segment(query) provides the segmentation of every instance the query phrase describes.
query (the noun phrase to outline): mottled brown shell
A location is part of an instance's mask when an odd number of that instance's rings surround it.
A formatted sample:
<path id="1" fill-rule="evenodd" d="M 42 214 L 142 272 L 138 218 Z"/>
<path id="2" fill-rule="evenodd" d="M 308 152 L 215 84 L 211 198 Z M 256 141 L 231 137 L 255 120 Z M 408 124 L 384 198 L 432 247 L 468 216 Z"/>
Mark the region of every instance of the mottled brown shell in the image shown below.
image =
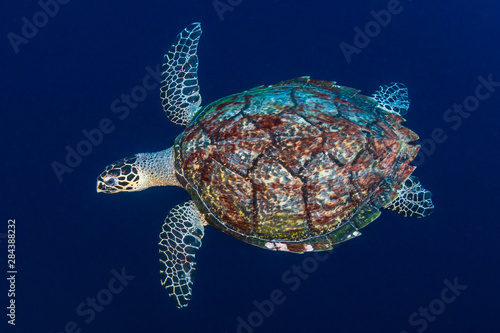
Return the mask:
<path id="1" fill-rule="evenodd" d="M 416 155 L 419 146 L 407 144 L 418 138 L 415 133 L 400 125 L 404 119 L 398 115 L 381 110 L 373 99 L 359 94 L 357 90 L 338 86 L 333 83 L 301 78 L 270 86 L 262 86 L 221 99 L 203 108 L 175 142 L 176 166 L 179 180 L 191 194 L 200 210 L 211 225 L 239 239 L 264 248 L 297 252 L 327 250 L 337 243 L 360 234 L 356 231 L 374 220 L 380 214 L 379 209 L 393 200 L 400 185 L 412 172 L 414 167 L 408 165 Z"/>

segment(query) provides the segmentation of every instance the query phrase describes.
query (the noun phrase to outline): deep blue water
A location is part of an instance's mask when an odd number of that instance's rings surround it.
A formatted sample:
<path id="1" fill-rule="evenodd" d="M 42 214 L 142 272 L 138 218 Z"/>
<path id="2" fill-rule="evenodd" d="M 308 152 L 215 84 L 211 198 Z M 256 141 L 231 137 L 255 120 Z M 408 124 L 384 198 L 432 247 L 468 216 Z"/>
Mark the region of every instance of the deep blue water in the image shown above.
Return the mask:
<path id="1" fill-rule="evenodd" d="M 213 2 L 186 0 L 129 2 L 71 1 L 46 7 L 53 15 L 40 14 L 44 6 L 34 1 L 4 4 L 1 14 L 1 54 L 0 97 L 2 113 L 2 211 L 0 225 L 0 284 L 1 332 L 394 332 L 499 332 L 500 291 L 499 240 L 499 111 L 500 83 L 483 86 L 485 81 L 500 82 L 499 9 L 497 1 L 386 1 L 307 1 L 220 0 L 232 8 L 219 16 Z M 409 219 L 388 211 L 362 231 L 364 235 L 341 245 L 326 257 L 270 252 L 243 243 L 208 227 L 200 250 L 193 298 L 187 309 L 175 309 L 159 282 L 157 236 L 168 210 L 190 198 L 181 188 L 157 188 L 130 194 L 107 195 L 95 193 L 95 180 L 105 165 L 127 155 L 168 148 L 183 128 L 170 123 L 161 110 L 158 88 L 149 91 L 122 120 L 111 109 L 112 102 L 143 84 L 144 77 L 159 63 L 178 32 L 195 20 L 201 22 L 204 31 L 199 47 L 201 91 L 204 103 L 253 87 L 305 75 L 357 88 L 369 95 L 380 85 L 395 81 L 407 84 L 412 102 L 405 124 L 419 134 L 424 145 L 415 173 L 434 194 L 435 212 L 425 219 Z M 52 167 L 54 161 L 65 163 L 67 147 L 74 149 L 86 138 L 82 131 L 92 131 L 107 117 L 113 128 L 59 181 Z M 16 219 L 16 263 L 15 298 L 7 297 L 7 220 Z M 15 299 L 15 326 L 7 324 L 9 299 Z M 358 48 L 348 61 L 339 45 L 344 42 Z M 382 25 L 373 18 L 389 7 L 394 13 Z M 369 29 L 370 40 L 356 39 L 357 28 Z M 37 32 L 23 26 L 35 21 L 39 25 Z M 466 103 L 461 112 L 446 111 L 454 106 Z M 116 274 L 129 277 L 118 282 Z M 271 298 L 277 303 L 269 308 Z"/>

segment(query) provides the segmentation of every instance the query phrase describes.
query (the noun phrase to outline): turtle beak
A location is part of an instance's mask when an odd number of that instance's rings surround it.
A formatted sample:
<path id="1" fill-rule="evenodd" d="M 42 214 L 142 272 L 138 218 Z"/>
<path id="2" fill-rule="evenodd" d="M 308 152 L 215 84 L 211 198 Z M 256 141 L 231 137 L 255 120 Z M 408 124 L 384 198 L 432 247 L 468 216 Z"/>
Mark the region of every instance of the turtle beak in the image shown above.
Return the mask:
<path id="1" fill-rule="evenodd" d="M 96 190 L 99 194 L 99 192 L 104 192 L 105 186 L 105 185 L 102 181 L 98 180 L 97 183 Z"/>
<path id="2" fill-rule="evenodd" d="M 99 176 L 97 180 L 96 191 L 99 193 L 112 193 L 116 192 L 116 189 L 112 188 L 114 187 L 107 186 L 105 182 L 103 181 L 103 177 L 101 176 Z"/>

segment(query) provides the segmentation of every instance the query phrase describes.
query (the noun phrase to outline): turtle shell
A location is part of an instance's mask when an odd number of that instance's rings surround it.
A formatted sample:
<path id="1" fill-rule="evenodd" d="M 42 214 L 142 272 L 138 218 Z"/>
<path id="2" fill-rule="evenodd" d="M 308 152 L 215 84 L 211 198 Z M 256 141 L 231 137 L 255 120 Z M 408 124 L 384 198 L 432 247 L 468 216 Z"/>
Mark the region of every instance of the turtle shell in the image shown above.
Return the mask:
<path id="1" fill-rule="evenodd" d="M 201 109 L 183 133 L 175 140 L 176 168 L 178 179 L 188 191 L 209 224 L 239 239 L 264 248 L 297 252 L 328 250 L 334 245 L 359 234 L 358 230 L 378 217 L 380 207 L 384 207 L 394 199 L 401 184 L 415 169 L 409 164 L 417 154 L 419 146 L 408 144 L 419 138 L 414 132 L 400 125 L 404 118 L 380 109 L 372 98 L 361 95 L 354 89 L 338 86 L 334 82 L 318 81 L 300 78 L 269 86 L 262 86 L 220 99 Z"/>

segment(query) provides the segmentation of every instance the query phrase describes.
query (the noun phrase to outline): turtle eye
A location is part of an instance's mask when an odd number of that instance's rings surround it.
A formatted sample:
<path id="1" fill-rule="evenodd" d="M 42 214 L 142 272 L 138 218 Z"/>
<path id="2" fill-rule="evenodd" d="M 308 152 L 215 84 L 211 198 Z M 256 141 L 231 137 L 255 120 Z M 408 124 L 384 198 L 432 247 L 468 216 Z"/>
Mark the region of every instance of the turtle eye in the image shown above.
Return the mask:
<path id="1" fill-rule="evenodd" d="M 114 177 L 108 177 L 108 178 L 104 180 L 104 183 L 108 186 L 115 186 L 117 183 L 117 179 Z"/>

